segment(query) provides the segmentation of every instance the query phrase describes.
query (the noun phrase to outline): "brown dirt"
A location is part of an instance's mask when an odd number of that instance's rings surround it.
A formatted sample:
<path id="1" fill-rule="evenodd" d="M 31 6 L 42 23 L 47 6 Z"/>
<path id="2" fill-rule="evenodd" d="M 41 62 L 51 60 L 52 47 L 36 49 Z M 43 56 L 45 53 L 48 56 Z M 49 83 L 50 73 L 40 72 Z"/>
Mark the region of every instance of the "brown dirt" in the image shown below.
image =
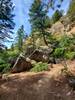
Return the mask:
<path id="1" fill-rule="evenodd" d="M 65 77 L 62 77 L 60 73 L 61 73 L 61 69 L 64 67 L 60 64 L 56 64 L 58 65 L 53 65 L 53 69 L 52 67 L 51 71 L 38 73 L 32 73 L 28 72 L 26 73 L 22 72 L 24 73 L 11 74 L 3 77 L 4 78 L 0 80 L 0 100 L 75 100 L 75 92 L 71 90 L 73 89 L 70 87 L 69 86 Z M 68 66 L 70 70 L 74 73 L 75 71 L 75 61 L 68 61 Z"/>

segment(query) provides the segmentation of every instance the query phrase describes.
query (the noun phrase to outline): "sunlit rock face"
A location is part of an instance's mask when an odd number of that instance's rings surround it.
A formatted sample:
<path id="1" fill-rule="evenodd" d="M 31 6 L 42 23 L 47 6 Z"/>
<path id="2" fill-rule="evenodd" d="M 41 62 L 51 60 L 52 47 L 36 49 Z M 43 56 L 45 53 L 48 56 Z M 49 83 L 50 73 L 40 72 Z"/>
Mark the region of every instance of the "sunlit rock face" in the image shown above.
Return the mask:
<path id="1" fill-rule="evenodd" d="M 51 30 L 51 31 L 53 34 L 56 33 L 63 33 L 64 29 L 64 25 L 60 22 L 55 23 L 52 27 Z"/>

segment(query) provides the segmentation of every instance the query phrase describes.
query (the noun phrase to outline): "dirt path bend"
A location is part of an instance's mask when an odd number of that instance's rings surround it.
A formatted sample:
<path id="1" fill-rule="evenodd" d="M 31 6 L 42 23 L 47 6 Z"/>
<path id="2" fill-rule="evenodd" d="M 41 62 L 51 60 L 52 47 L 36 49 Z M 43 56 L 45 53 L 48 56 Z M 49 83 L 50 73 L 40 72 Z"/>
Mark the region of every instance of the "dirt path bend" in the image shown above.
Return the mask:
<path id="1" fill-rule="evenodd" d="M 73 92 L 72 91 L 72 90 L 68 85 L 65 79 L 60 77 L 58 78 L 56 77 L 60 76 L 61 69 L 64 67 L 60 64 L 56 64 L 58 65 L 53 65 L 53 69 L 52 67 L 51 71 L 47 72 L 35 73 L 20 73 L 8 75 L 7 77 L 5 76 L 4 75 L 4 80 L 0 80 L 0 100 L 75 100 L 75 93 Z M 75 65 L 75 60 L 74 62 L 69 62 L 70 66 L 72 66 L 73 70 Z"/>

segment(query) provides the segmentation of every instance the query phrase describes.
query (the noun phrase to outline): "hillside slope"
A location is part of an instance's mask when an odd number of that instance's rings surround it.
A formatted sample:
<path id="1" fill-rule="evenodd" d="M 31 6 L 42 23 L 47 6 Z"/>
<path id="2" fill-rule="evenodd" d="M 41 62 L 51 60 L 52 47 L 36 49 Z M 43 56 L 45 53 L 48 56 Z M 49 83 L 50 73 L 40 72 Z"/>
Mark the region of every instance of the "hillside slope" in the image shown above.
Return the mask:
<path id="1" fill-rule="evenodd" d="M 61 76 L 60 74 L 61 70 L 64 67 L 60 64 L 56 64 L 58 65 L 53 65 L 53 69 L 52 67 L 51 71 L 47 72 L 36 73 L 32 73 L 28 72 L 29 73 L 22 73 L 12 74 L 2 77 L 4 78 L 0 80 L 0 100 L 75 100 L 75 92 L 71 90 L 73 89 L 72 88 L 68 86 L 68 84 L 66 78 Z M 71 61 L 73 62 L 68 62 L 68 66 L 69 68 L 69 64 L 70 64 L 72 72 L 75 72 L 75 61 Z"/>

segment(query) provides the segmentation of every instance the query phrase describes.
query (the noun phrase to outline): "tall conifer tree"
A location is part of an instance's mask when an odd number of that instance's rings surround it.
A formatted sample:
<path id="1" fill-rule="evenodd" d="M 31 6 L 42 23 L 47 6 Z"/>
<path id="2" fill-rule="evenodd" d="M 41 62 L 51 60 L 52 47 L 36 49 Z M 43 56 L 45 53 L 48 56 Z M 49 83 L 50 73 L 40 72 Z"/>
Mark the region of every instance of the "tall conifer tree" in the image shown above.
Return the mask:
<path id="1" fill-rule="evenodd" d="M 46 28 L 45 22 L 47 17 L 47 9 L 46 11 L 44 3 L 40 0 L 34 0 L 34 1 L 31 7 L 29 15 L 30 15 L 30 20 L 31 26 L 33 31 L 37 31 L 41 34 L 39 35 L 42 35 L 45 43 L 47 46 L 47 42 L 45 37 L 46 35 L 45 27 Z"/>
<path id="2" fill-rule="evenodd" d="M 10 33 L 12 33 L 12 31 L 10 30 L 14 29 L 14 25 L 15 25 L 13 21 L 14 14 L 13 13 L 14 6 L 13 5 L 12 0 L 0 0 L 0 47 L 4 46 L 3 45 L 3 42 L 7 40 L 9 37 L 10 39 Z"/>
<path id="3" fill-rule="evenodd" d="M 22 51 L 23 47 L 22 49 L 23 45 L 23 41 L 25 37 L 26 39 L 25 31 L 24 30 L 24 26 L 23 25 L 18 29 L 17 34 L 18 46 L 19 51 Z"/>

